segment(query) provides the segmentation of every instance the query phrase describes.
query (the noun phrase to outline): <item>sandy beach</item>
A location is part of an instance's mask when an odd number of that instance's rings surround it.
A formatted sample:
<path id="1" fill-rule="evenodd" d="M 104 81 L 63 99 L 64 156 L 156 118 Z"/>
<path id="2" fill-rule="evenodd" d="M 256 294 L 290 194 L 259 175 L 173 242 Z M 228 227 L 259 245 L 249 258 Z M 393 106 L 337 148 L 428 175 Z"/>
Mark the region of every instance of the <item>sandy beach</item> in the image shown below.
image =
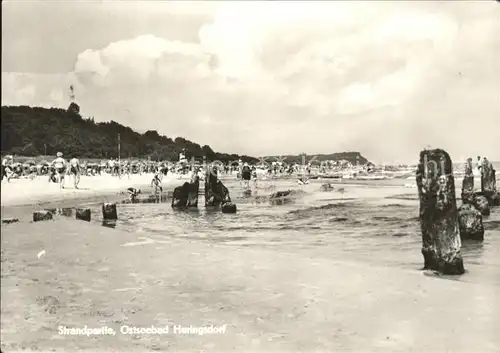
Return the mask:
<path id="1" fill-rule="evenodd" d="M 152 236 L 138 239 L 136 235 L 72 220 L 62 220 L 48 222 L 2 226 L 2 349 L 7 352 L 28 351 L 150 352 L 155 351 L 198 352 L 293 352 L 498 352 L 500 341 L 497 333 L 500 311 L 498 287 L 459 282 L 427 276 L 418 270 L 401 270 L 380 266 L 367 266 L 331 258 L 312 258 L 297 254 L 240 248 L 229 253 L 226 247 L 183 241 L 167 240 Z M 226 325 L 225 334 L 205 334 L 126 335 L 120 333 L 120 326 L 165 327 L 179 324 L 189 326 Z M 109 326 L 115 330 L 115 336 L 66 336 L 58 334 L 58 326 L 85 327 Z M 43 250 L 46 254 L 38 258 L 36 254 Z"/>
<path id="2" fill-rule="evenodd" d="M 153 174 L 148 174 L 124 176 L 120 178 L 106 174 L 98 176 L 82 176 L 78 190 L 74 188 L 72 179 L 67 177 L 64 189 L 60 189 L 59 185 L 54 183 L 48 183 L 48 177 L 38 177 L 33 180 L 29 179 L 13 179 L 10 183 L 2 182 L 1 203 L 2 207 L 38 205 L 50 202 L 65 202 L 71 200 L 88 199 L 97 197 L 103 199 L 114 196 L 130 187 L 134 187 L 140 189 L 145 193 L 153 192 L 150 186 Z M 170 174 L 163 178 L 162 184 L 165 189 L 173 189 L 174 185 L 180 184 L 188 178 L 185 176 L 180 180 L 177 175 Z"/>

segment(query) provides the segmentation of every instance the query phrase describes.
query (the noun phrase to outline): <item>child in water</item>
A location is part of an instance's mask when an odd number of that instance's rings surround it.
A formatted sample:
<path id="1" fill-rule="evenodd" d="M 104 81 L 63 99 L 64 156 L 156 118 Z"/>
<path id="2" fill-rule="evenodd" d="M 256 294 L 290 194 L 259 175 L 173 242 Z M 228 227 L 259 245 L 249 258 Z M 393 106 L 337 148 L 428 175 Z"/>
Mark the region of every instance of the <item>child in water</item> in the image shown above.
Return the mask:
<path id="1" fill-rule="evenodd" d="M 257 170 L 255 166 L 253 166 L 252 169 L 252 177 L 254 185 L 254 187 L 257 187 Z"/>
<path id="2" fill-rule="evenodd" d="M 162 182 L 160 177 L 160 173 L 156 173 L 153 178 L 151 182 L 151 186 L 153 189 L 154 195 L 158 195 L 159 194 L 163 191 L 162 186 Z"/>

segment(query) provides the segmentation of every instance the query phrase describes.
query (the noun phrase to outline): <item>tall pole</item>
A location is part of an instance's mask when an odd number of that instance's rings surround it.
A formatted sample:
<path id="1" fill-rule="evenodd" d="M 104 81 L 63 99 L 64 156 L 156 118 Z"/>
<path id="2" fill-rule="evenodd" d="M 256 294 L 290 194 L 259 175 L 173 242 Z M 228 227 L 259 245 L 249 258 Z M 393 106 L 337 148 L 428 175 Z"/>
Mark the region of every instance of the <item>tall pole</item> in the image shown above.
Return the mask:
<path id="1" fill-rule="evenodd" d="M 120 178 L 121 176 L 121 148 L 120 133 L 118 133 L 118 168 L 118 174 Z"/>

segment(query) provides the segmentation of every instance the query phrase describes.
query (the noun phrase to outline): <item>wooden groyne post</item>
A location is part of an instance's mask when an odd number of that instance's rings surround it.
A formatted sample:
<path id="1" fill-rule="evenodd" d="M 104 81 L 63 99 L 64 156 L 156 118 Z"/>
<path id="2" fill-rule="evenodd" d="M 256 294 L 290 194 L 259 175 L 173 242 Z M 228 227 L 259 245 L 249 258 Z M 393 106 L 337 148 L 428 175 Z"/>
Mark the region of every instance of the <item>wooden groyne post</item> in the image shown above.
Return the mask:
<path id="1" fill-rule="evenodd" d="M 421 150 L 416 177 L 420 204 L 419 216 L 421 225 L 422 239 L 422 252 L 424 259 L 424 268 L 437 271 L 444 274 L 464 274 L 464 266 L 460 251 L 461 243 L 459 232 L 454 180 L 451 159 L 447 152 L 441 149 Z"/>
<path id="2" fill-rule="evenodd" d="M 463 203 L 474 203 L 474 179 L 472 163 L 472 158 L 468 158 L 465 165 L 464 178 L 462 184 L 461 198 Z"/>
<path id="3" fill-rule="evenodd" d="M 117 220 L 117 212 L 116 203 L 104 203 L 102 206 L 103 221 L 104 220 Z"/>

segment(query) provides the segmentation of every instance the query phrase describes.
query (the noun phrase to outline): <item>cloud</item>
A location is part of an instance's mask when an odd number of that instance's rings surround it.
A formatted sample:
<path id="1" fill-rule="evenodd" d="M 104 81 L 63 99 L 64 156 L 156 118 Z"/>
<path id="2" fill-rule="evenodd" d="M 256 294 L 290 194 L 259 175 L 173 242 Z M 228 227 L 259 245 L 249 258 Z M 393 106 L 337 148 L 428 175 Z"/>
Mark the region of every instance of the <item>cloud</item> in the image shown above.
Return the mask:
<path id="1" fill-rule="evenodd" d="M 457 159 L 472 154 L 497 153 L 499 136 L 495 129 L 485 128 L 480 135 L 471 133 L 471 126 L 494 126 L 500 115 L 500 80 L 493 74 L 499 71 L 500 38 L 495 34 L 500 22 L 489 4 L 404 3 L 307 2 L 227 2 L 203 11 L 214 11 L 213 19 L 199 28 L 199 42 L 194 43 L 151 34 L 141 34 L 82 51 L 75 59 L 74 70 L 62 81 L 75 83 L 77 99 L 84 114 L 95 116 L 97 121 L 113 119 L 142 130 L 155 129 L 170 136 L 181 135 L 220 150 L 258 155 L 302 152 L 325 153 L 343 150 L 358 150 L 376 160 L 414 160 L 423 146 L 430 144 L 447 148 Z M 33 77 L 31 81 L 16 77 L 5 84 L 19 87 L 4 96 L 10 101 L 27 103 L 64 101 L 60 93 L 46 81 Z M 175 9 L 179 17 L 189 12 L 189 6 Z M 22 90 L 35 84 L 35 92 Z M 46 91 L 48 99 L 39 92 Z"/>

